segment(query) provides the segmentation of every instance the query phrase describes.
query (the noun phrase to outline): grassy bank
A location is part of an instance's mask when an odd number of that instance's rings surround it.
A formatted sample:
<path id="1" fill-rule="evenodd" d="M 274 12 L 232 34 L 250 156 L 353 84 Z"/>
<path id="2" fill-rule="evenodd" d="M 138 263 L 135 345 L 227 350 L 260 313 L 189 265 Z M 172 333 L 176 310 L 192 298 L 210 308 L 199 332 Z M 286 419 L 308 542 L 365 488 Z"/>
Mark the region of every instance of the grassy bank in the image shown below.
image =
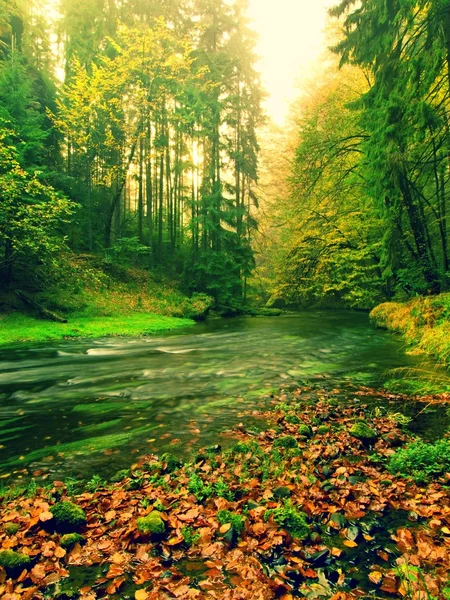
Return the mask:
<path id="1" fill-rule="evenodd" d="M 272 400 L 271 410 L 259 413 L 268 424 L 262 432 L 247 431 L 243 424 L 234 432 L 235 442 L 227 451 L 218 446 L 204 449 L 186 462 L 172 455 L 148 456 L 109 484 L 94 476 L 90 482 L 53 482 L 41 488 L 34 482 L 24 490 L 5 489 L 0 494 L 0 595 L 5 598 L 56 599 L 134 598 L 138 600 L 162 600 L 167 598 L 291 599 L 295 597 L 352 600 L 359 598 L 448 599 L 450 595 L 449 577 L 450 507 L 448 488 L 450 461 L 450 442 L 444 439 L 434 444 L 414 441 L 387 409 L 370 410 L 365 403 L 374 392 L 360 389 L 358 398 L 344 402 L 324 390 L 312 388 L 292 389 L 290 385 Z"/>
<path id="2" fill-rule="evenodd" d="M 433 356 L 446 366 L 450 366 L 450 293 L 429 297 L 419 297 L 404 303 L 389 302 L 379 305 L 371 313 L 371 319 L 376 325 L 401 334 L 412 349 L 425 352 Z"/>
<path id="3" fill-rule="evenodd" d="M 42 319 L 38 311 L 31 309 L 11 291 L 0 293 L 0 345 L 21 341 L 41 341 L 71 337 L 97 337 L 111 335 L 145 335 L 188 325 L 203 317 L 209 309 L 211 302 L 209 297 L 197 294 L 189 298 L 178 289 L 176 283 L 164 277 L 157 277 L 137 268 L 122 268 L 90 255 L 71 257 L 62 278 L 44 291 L 26 290 L 27 294 L 42 307 L 68 320 L 66 324 Z"/>

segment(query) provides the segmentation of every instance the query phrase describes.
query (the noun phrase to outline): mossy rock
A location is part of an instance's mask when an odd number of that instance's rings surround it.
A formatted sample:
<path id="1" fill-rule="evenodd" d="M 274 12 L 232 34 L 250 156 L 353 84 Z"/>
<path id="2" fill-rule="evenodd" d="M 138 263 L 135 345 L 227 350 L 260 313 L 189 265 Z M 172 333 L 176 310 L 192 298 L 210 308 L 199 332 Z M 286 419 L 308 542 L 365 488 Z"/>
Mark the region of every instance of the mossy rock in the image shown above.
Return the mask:
<path id="1" fill-rule="evenodd" d="M 60 544 L 64 549 L 69 550 L 74 547 L 77 543 L 81 544 L 85 543 L 85 538 L 81 535 L 77 533 L 70 533 L 62 536 L 60 540 Z"/>
<path id="2" fill-rule="evenodd" d="M 166 526 L 164 521 L 160 512 L 153 510 L 149 515 L 142 517 L 138 518 L 136 522 L 138 530 L 142 533 L 146 535 L 152 534 L 153 535 L 161 535 L 165 533 Z"/>
<path id="3" fill-rule="evenodd" d="M 0 552 L 0 565 L 4 568 L 8 575 L 13 577 L 19 575 L 22 571 L 30 566 L 31 562 L 31 558 L 27 555 L 17 552 L 10 550 L 5 550 Z"/>
<path id="4" fill-rule="evenodd" d="M 326 433 L 330 432 L 331 428 L 329 426 L 323 425 L 317 428 L 317 434 L 322 435 L 326 434 Z"/>
<path id="5" fill-rule="evenodd" d="M 292 494 L 292 493 L 291 489 L 285 486 L 279 486 L 273 490 L 273 496 L 278 499 L 289 498 Z"/>
<path id="6" fill-rule="evenodd" d="M 86 515 L 83 509 L 74 503 L 66 501 L 67 502 L 60 502 L 56 504 L 51 508 L 51 512 L 53 515 L 53 519 L 49 522 L 57 531 L 71 533 L 69 532 L 74 532 L 82 527 L 86 524 Z"/>
<path id="7" fill-rule="evenodd" d="M 19 530 L 20 529 L 20 525 L 16 523 L 9 522 L 4 525 L 4 530 L 6 534 L 11 536 L 16 534 Z"/>
<path id="8" fill-rule="evenodd" d="M 286 436 L 282 436 L 278 438 L 274 441 L 273 446 L 279 448 L 294 448 L 298 447 L 298 443 L 297 440 L 292 436 L 288 435 Z"/>
<path id="9" fill-rule="evenodd" d="M 311 428 L 310 426 L 305 424 L 301 424 L 298 428 L 298 434 L 307 438 L 308 438 L 312 437 L 313 433 Z"/>
<path id="10" fill-rule="evenodd" d="M 351 427 L 349 431 L 351 435 L 362 441 L 367 442 L 373 441 L 378 438 L 378 433 L 364 422 L 362 421 L 358 421 Z"/>
<path id="11" fill-rule="evenodd" d="M 290 424 L 297 424 L 301 423 L 301 421 L 297 415 L 291 414 L 289 414 L 285 417 L 285 421 Z"/>

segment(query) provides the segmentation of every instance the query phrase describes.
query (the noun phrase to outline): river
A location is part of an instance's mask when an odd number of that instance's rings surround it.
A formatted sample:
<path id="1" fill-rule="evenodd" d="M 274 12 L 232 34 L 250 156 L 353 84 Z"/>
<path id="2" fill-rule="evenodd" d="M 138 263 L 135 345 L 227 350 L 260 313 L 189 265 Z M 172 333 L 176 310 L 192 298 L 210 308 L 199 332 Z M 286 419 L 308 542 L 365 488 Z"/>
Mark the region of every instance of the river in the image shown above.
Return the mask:
<path id="1" fill-rule="evenodd" d="M 381 386 L 396 373 L 437 373 L 437 367 L 424 357 L 407 355 L 402 340 L 371 326 L 366 313 L 310 311 L 274 318 L 240 318 L 228 320 L 214 320 L 161 336 L 128 338 L 77 339 L 43 343 L 18 344 L 0 349 L 0 474 L 6 482 L 32 476 L 47 478 L 110 476 L 120 469 L 127 468 L 143 454 L 169 450 L 186 457 L 193 449 L 225 439 L 222 432 L 242 420 L 244 411 L 260 408 L 281 385 L 295 382 L 320 384 L 329 388 L 349 384 Z M 447 417 L 439 416 L 436 410 L 420 421 L 425 432 L 441 433 L 449 424 Z M 246 425 L 259 426 L 258 420 L 245 417 Z"/>

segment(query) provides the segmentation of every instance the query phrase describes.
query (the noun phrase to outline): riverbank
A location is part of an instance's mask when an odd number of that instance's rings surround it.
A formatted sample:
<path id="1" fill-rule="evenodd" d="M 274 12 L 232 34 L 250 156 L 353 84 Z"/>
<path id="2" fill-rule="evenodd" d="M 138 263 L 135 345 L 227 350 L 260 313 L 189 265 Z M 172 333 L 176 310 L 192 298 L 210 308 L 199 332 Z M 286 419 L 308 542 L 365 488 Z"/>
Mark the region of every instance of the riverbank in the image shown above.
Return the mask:
<path id="1" fill-rule="evenodd" d="M 390 302 L 379 305 L 371 312 L 370 317 L 375 325 L 401 334 L 413 351 L 428 353 L 446 366 L 450 366 L 450 293 L 446 293 L 435 296 L 415 298 L 405 303 Z"/>
<path id="2" fill-rule="evenodd" d="M 68 273 L 56 284 L 43 292 L 26 290 L 25 299 L 30 298 L 33 305 L 24 301 L 11 291 L 0 294 L 0 345 L 23 341 L 41 341 L 75 337 L 95 337 L 125 335 L 133 336 L 144 335 L 186 326 L 205 317 L 211 307 L 212 299 L 199 293 L 189 297 L 179 290 L 175 282 L 163 277 L 157 277 L 142 269 L 118 267 L 90 255 L 72 257 Z M 68 322 L 57 322 L 44 318 L 36 306 Z"/>
<path id="3" fill-rule="evenodd" d="M 317 387 L 287 388 L 270 400 L 271 408 L 259 414 L 268 424 L 262 431 L 247 430 L 244 423 L 234 430 L 234 444 L 224 450 L 219 445 L 202 450 L 186 463 L 172 455 L 148 456 L 108 484 L 95 476 L 87 484 L 54 482 L 41 489 L 35 483 L 20 493 L 4 489 L 1 510 L 0 595 L 6 599 L 126 598 L 145 600 L 172 598 L 315 598 L 319 596 L 347 600 L 363 597 L 386 598 L 449 598 L 450 500 L 449 496 L 450 444 L 448 438 L 433 444 L 415 443 L 395 414 L 386 409 L 369 408 L 374 392 L 366 388 L 355 392 L 346 404 L 338 399 L 339 389 L 329 393 Z"/>

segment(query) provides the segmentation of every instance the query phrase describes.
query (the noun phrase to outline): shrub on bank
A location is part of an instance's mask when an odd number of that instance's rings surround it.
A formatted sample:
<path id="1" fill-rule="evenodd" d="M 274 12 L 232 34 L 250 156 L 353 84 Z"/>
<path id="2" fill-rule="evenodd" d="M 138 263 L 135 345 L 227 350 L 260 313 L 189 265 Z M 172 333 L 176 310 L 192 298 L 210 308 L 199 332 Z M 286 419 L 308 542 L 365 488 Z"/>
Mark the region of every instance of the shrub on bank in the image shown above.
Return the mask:
<path id="1" fill-rule="evenodd" d="M 433 443 L 428 443 L 421 441 L 417 441 L 398 451 L 389 458 L 388 469 L 391 473 L 411 477 L 418 482 L 425 482 L 434 477 L 442 475 L 450 471 L 450 440 L 446 438 Z"/>

